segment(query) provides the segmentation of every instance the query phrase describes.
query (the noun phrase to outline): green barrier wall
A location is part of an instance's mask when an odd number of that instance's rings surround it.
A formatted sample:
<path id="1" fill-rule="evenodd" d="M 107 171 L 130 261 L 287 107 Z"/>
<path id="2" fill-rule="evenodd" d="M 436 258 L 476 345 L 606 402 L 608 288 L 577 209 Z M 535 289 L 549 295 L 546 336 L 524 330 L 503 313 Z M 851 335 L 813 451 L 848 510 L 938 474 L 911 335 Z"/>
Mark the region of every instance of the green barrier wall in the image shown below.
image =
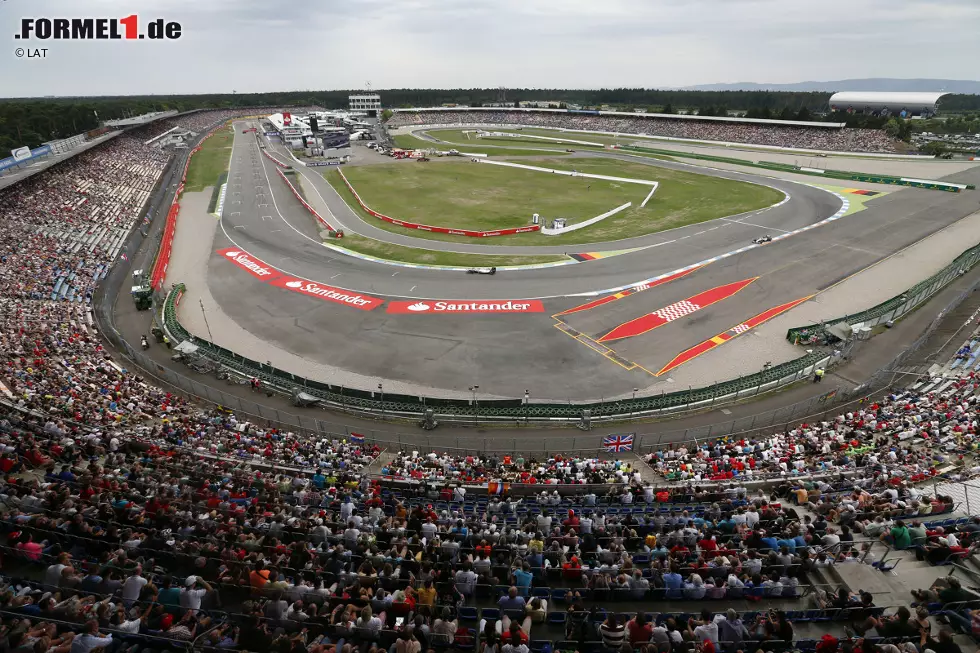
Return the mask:
<path id="1" fill-rule="evenodd" d="M 420 415 L 427 408 L 432 408 L 440 415 L 472 416 L 478 414 L 480 418 L 578 420 L 583 409 L 591 409 L 593 418 L 672 412 L 710 406 L 716 403 L 729 402 L 780 387 L 808 377 L 816 366 L 827 364 L 827 355 L 816 352 L 760 372 L 704 388 L 698 388 L 648 397 L 598 403 L 533 403 L 525 407 L 522 399 L 480 401 L 478 407 L 467 401 L 385 393 L 383 407 L 379 394 L 327 384 L 303 378 L 250 359 L 194 336 L 193 341 L 211 358 L 244 375 L 261 379 L 264 385 L 288 392 L 298 389 L 341 407 L 366 411 L 384 411 L 388 414 L 405 414 Z M 186 286 L 177 283 L 167 295 L 163 308 L 163 323 L 175 343 L 192 338 L 177 319 L 176 303 Z"/>
<path id="2" fill-rule="evenodd" d="M 897 296 L 889 299 L 865 311 L 845 316 L 820 324 L 812 324 L 790 329 L 787 333 L 787 338 L 790 342 L 801 343 L 805 342 L 815 335 L 819 337 L 825 328 L 845 322 L 851 325 L 862 323 L 868 326 L 874 326 L 900 317 L 914 308 L 942 289 L 961 274 L 973 268 L 980 259 L 980 244 L 965 251 L 940 271 Z"/>
<path id="3" fill-rule="evenodd" d="M 823 178 L 830 178 L 843 180 L 904 186 L 951 192 L 960 192 L 957 187 L 934 183 L 911 181 L 888 175 L 874 175 L 832 170 L 826 170 L 822 173 L 810 172 L 793 165 L 761 161 L 757 162 L 752 162 L 741 159 L 683 152 L 671 150 L 633 146 L 621 146 L 617 149 L 622 150 L 726 163 L 813 176 Z M 974 185 L 968 185 L 967 189 L 975 189 Z"/>

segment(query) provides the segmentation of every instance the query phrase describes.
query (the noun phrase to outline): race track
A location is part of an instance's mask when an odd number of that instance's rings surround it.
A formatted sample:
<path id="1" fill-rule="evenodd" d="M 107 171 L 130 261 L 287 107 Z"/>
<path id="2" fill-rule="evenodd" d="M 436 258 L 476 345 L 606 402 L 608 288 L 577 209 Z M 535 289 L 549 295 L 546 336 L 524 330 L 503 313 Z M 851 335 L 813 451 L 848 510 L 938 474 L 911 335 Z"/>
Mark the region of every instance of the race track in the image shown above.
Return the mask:
<path id="1" fill-rule="evenodd" d="M 611 243 L 553 247 L 499 246 L 426 240 L 382 230 L 352 212 L 316 169 L 295 165 L 308 200 L 332 223 L 347 231 L 398 244 L 460 252 L 529 254 L 603 251 L 642 247 L 641 251 L 559 267 L 498 272 L 494 277 L 381 264 L 339 254 L 323 246 L 314 221 L 279 177 L 274 163 L 261 154 L 255 136 L 240 133 L 245 123 L 236 123 L 228 190 L 208 269 L 209 289 L 223 310 L 244 328 L 273 345 L 322 363 L 379 378 L 459 391 L 478 384 L 482 396 L 521 396 L 526 389 L 537 399 L 576 400 L 629 396 L 636 387 L 642 392 L 673 391 L 671 375 L 653 376 L 680 352 L 778 306 L 804 299 L 977 210 L 976 194 L 903 189 L 870 200 L 861 212 L 841 216 L 847 196 L 791 181 L 727 170 L 697 169 L 699 173 L 770 185 L 788 195 L 789 200 L 774 208 Z M 511 314 L 435 311 L 437 300 L 517 303 L 534 311 Z M 704 265 L 668 282 L 570 314 L 554 315 L 698 264 Z M 232 250 L 264 264 L 270 273 L 261 279 L 220 253 Z M 332 296 L 312 295 L 291 287 L 301 280 L 332 288 Z M 695 169 L 688 164 L 608 154 L 655 167 Z M 765 246 L 749 246 L 752 239 L 767 233 L 775 237 L 805 229 Z M 976 169 L 957 174 L 954 180 L 975 183 L 980 175 Z M 267 142 L 267 148 L 282 161 L 293 163 L 284 150 Z M 361 310 L 338 297 L 365 297 Z M 429 308 L 414 312 L 404 309 L 419 299 Z"/>

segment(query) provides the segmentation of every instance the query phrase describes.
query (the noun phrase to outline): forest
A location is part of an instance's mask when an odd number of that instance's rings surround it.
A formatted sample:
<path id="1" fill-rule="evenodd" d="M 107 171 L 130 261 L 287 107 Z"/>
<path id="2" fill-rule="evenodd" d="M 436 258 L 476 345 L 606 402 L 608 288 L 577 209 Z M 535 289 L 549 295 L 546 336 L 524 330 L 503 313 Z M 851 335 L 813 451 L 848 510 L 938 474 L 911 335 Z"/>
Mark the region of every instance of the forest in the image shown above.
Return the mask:
<path id="1" fill-rule="evenodd" d="M 705 115 L 723 115 L 734 112 L 744 113 L 750 117 L 838 121 L 857 127 L 883 127 L 889 120 L 829 112 L 829 92 L 711 91 L 661 90 L 628 88 L 587 90 L 561 89 L 489 89 L 378 89 L 386 107 L 437 106 L 444 104 L 475 105 L 505 101 L 511 103 L 527 100 L 543 100 L 593 107 L 610 105 L 621 110 L 645 109 L 652 112 L 690 112 Z M 256 93 L 250 94 L 213 94 L 162 96 L 71 97 L 1 100 L 0 105 L 0 153 L 21 146 L 37 147 L 43 142 L 74 135 L 98 127 L 100 122 L 156 111 L 257 106 L 318 106 L 328 109 L 346 108 L 348 95 L 362 91 L 334 90 Z M 949 95 L 942 99 L 943 114 L 980 113 L 980 95 Z M 975 121 L 960 121 L 965 127 Z"/>

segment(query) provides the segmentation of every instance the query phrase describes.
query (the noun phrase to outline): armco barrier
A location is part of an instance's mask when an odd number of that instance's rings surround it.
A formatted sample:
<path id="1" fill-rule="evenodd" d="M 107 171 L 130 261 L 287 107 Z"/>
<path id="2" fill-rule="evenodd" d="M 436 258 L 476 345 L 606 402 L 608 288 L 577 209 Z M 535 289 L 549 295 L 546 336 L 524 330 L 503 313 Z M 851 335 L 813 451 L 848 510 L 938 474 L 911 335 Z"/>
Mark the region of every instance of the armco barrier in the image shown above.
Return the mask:
<path id="1" fill-rule="evenodd" d="M 642 398 L 580 403 L 539 403 L 525 404 L 521 398 L 498 400 L 482 400 L 474 404 L 468 400 L 423 397 L 385 393 L 383 403 L 378 393 L 318 382 L 289 373 L 258 361 L 252 360 L 193 335 L 192 341 L 209 357 L 244 376 L 259 378 L 266 389 L 288 395 L 297 389 L 317 397 L 333 408 L 354 413 L 373 414 L 383 411 L 387 417 L 417 418 L 428 408 L 433 409 L 440 420 L 472 417 L 489 421 L 533 420 L 539 422 L 575 421 L 580 418 L 584 409 L 590 410 L 593 421 L 634 417 L 666 416 L 686 410 L 706 409 L 751 397 L 806 379 L 819 367 L 824 367 L 833 361 L 826 353 L 815 352 L 760 372 L 703 388 L 694 388 Z M 192 337 L 177 319 L 177 303 L 185 288 L 183 284 L 176 284 L 165 298 L 162 316 L 164 327 L 175 344 Z"/>
<path id="2" fill-rule="evenodd" d="M 822 178 L 831 178 L 843 180 L 904 186 L 951 192 L 958 192 L 963 188 L 972 190 L 972 186 L 968 186 L 925 180 L 916 180 L 885 175 L 874 175 L 834 170 L 825 170 L 818 172 L 787 164 L 761 161 L 753 162 L 741 159 L 673 150 L 623 145 L 625 146 L 614 146 L 614 149 L 724 163 L 793 173 L 814 176 Z"/>
<path id="3" fill-rule="evenodd" d="M 305 200 L 291 181 L 286 176 L 281 169 L 277 169 L 277 172 L 290 189 L 294 195 L 301 203 L 317 220 L 323 227 L 332 232 L 337 230 L 332 226 L 315 211 Z"/>
<path id="4" fill-rule="evenodd" d="M 541 225 L 532 225 L 525 227 L 486 231 L 480 231 L 444 228 L 403 221 L 378 213 L 366 205 L 361 199 L 342 171 L 338 167 L 338 172 L 346 186 L 363 210 L 371 215 L 389 223 L 408 228 L 431 232 L 481 238 L 516 234 L 539 231 Z"/>
<path id="5" fill-rule="evenodd" d="M 813 337 L 820 337 L 826 328 L 837 324 L 846 323 L 852 326 L 860 324 L 871 327 L 898 319 L 944 288 L 955 279 L 971 269 L 980 261 L 980 245 L 976 245 L 962 253 L 948 265 L 927 279 L 913 286 L 901 294 L 864 311 L 825 322 L 821 324 L 814 324 L 788 329 L 787 340 L 796 343 L 806 343 Z"/>

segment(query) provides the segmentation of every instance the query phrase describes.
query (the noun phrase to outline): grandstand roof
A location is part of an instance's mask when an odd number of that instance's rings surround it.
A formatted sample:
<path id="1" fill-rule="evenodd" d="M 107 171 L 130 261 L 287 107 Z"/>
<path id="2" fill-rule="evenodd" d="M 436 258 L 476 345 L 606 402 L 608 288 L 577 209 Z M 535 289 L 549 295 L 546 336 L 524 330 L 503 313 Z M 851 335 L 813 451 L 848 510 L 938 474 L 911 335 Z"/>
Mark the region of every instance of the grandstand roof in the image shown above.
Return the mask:
<path id="1" fill-rule="evenodd" d="M 85 142 L 75 149 L 62 153 L 49 155 L 43 159 L 30 161 L 24 166 L 10 170 L 0 176 L 0 190 L 16 184 L 61 162 L 71 158 L 120 135 L 123 131 L 115 130 L 102 135 L 92 140 Z"/>
<path id="2" fill-rule="evenodd" d="M 867 109 L 874 110 L 887 109 L 895 111 L 906 110 L 912 112 L 924 111 L 934 113 L 938 110 L 939 99 L 949 93 L 941 92 L 840 92 L 832 95 L 829 101 L 832 108 L 844 110 L 850 108 L 863 110 Z"/>
<path id="3" fill-rule="evenodd" d="M 744 118 L 717 116 L 702 116 L 682 114 L 641 113 L 629 112 L 607 111 L 582 111 L 563 109 L 550 109 L 506 107 L 418 107 L 414 108 L 395 108 L 393 112 L 405 112 L 472 111 L 487 111 L 545 113 L 552 113 L 576 115 L 596 115 L 613 117 L 652 118 L 697 121 L 729 122 L 781 126 L 811 127 L 822 128 L 843 128 L 845 123 Z"/>

